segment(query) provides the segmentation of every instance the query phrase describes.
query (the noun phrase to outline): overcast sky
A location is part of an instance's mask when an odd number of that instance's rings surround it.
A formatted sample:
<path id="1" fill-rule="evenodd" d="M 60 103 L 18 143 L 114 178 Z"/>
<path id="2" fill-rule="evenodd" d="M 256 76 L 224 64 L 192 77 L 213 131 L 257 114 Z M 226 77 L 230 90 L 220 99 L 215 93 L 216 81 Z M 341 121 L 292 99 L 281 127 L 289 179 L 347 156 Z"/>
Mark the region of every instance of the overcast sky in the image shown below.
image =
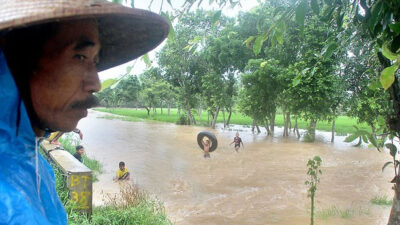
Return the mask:
<path id="1" fill-rule="evenodd" d="M 107 70 L 99 73 L 101 81 L 103 81 L 112 78 L 118 78 L 126 72 L 126 67 L 134 65 L 133 69 L 131 73 L 137 75 L 143 72 L 146 68 L 145 64 L 139 59 L 138 59 Z M 254 7 L 258 5 L 257 0 L 241 0 L 241 5 L 234 8 L 226 7 L 223 9 L 223 13 L 231 17 L 237 15 L 239 11 L 247 11 Z M 141 0 L 139 1 L 135 0 L 135 8 L 148 9 L 149 4 L 150 0 L 146 1 Z M 210 1 L 206 0 L 201 4 L 201 8 L 208 10 L 216 10 L 220 8 L 215 4 L 210 6 L 208 3 Z M 154 0 L 151 7 L 151 11 L 158 13 L 160 9 L 161 0 Z M 149 53 L 150 59 L 153 60 L 155 59 L 155 53 L 161 49 L 165 42 Z M 185 0 L 172 0 L 174 7 L 178 8 L 183 4 Z M 162 11 L 169 11 L 172 9 L 165 0 Z M 197 9 L 197 3 L 191 8 L 193 9 Z"/>

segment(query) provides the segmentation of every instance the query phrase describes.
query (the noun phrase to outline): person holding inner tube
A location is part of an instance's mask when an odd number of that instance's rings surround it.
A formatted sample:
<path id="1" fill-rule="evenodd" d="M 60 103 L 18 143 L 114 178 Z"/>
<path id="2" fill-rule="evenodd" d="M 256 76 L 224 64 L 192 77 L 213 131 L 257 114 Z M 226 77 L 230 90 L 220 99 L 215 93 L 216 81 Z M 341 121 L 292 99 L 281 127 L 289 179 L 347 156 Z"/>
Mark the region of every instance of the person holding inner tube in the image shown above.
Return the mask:
<path id="1" fill-rule="evenodd" d="M 204 138 L 202 141 L 204 154 L 204 158 L 210 158 L 209 149 L 210 151 L 210 140 L 208 139 L 204 140 Z"/>
<path id="2" fill-rule="evenodd" d="M 244 147 L 244 145 L 242 140 L 239 136 L 239 132 L 236 132 L 236 136 L 235 136 L 233 141 L 230 144 L 230 145 L 234 143 L 235 145 L 234 144 L 236 152 L 238 152 L 238 151 L 241 145 L 243 149 Z"/>

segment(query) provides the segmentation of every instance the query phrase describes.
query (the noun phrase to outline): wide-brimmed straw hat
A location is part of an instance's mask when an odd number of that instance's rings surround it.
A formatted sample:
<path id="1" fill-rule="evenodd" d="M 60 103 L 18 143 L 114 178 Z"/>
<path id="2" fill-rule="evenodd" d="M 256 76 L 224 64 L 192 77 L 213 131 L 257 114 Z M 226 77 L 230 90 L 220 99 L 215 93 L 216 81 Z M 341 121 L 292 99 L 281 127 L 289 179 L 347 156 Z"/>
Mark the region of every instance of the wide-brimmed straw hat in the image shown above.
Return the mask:
<path id="1" fill-rule="evenodd" d="M 11 30 L 17 28 L 27 27 L 44 23 L 58 21 L 93 18 L 97 20 L 99 28 L 99 32 L 102 49 L 100 53 L 100 62 L 98 66 L 99 71 L 107 69 L 116 66 L 134 59 L 153 49 L 165 39 L 169 31 L 169 25 L 162 17 L 149 11 L 126 7 L 103 0 L 0 0 L 0 32 Z"/>

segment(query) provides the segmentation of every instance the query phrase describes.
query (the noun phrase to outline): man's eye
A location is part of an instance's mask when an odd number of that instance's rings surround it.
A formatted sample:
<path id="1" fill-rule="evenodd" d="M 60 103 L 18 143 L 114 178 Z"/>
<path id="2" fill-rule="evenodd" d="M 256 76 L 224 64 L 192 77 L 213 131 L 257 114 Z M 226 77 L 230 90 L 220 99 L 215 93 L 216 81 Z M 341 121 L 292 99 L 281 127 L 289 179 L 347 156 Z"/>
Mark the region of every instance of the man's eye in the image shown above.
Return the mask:
<path id="1" fill-rule="evenodd" d="M 84 55 L 78 54 L 77 54 L 73 57 L 82 61 L 88 58 Z"/>

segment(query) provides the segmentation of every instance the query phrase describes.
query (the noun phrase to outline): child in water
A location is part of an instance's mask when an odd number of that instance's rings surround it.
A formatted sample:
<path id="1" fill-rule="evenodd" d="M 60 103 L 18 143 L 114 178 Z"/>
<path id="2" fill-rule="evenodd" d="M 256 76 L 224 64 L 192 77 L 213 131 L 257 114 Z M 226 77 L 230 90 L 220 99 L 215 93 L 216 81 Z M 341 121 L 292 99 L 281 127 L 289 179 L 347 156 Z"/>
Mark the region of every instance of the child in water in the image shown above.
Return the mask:
<path id="1" fill-rule="evenodd" d="M 237 153 L 239 149 L 242 144 L 243 149 L 244 147 L 244 145 L 241 138 L 240 139 L 239 134 L 240 133 L 236 132 L 236 137 L 235 135 L 234 139 L 230 144 L 230 145 L 234 143 L 235 145 L 235 149 Z"/>
<path id="2" fill-rule="evenodd" d="M 204 158 L 210 158 L 209 149 L 210 151 L 210 140 L 206 139 L 205 142 L 203 139 L 202 141 L 204 153 Z"/>
<path id="3" fill-rule="evenodd" d="M 114 178 L 114 181 L 127 180 L 131 179 L 130 178 L 130 175 L 129 170 L 125 167 L 125 163 L 121 161 L 119 164 L 119 168 L 117 172 L 116 178 Z"/>

